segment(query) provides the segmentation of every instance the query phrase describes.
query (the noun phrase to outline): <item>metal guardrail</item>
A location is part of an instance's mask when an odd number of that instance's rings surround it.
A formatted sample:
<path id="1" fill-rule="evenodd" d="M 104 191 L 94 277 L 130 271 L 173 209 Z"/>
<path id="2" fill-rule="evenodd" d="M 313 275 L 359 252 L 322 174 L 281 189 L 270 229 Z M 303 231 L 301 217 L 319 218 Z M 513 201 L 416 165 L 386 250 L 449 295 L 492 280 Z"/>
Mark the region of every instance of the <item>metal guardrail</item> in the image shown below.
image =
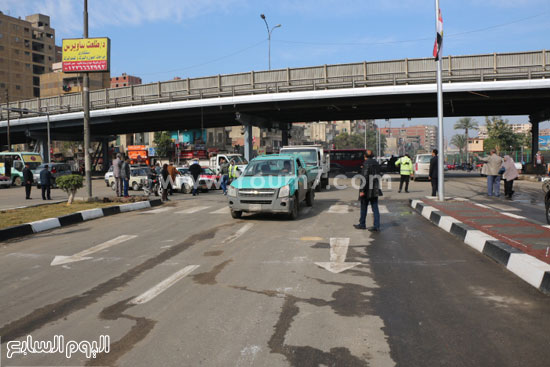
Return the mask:
<path id="1" fill-rule="evenodd" d="M 432 58 L 421 58 L 317 66 L 242 73 L 176 80 L 124 87 L 103 89 L 90 92 L 91 110 L 152 103 L 270 93 L 275 93 L 343 88 L 360 88 L 376 86 L 422 84 L 436 83 L 436 65 Z M 513 53 L 457 56 L 448 56 L 443 59 L 443 83 L 550 78 L 550 53 L 545 50 Z M 14 102 L 10 103 L 9 107 L 43 111 L 52 114 L 82 111 L 81 93 L 68 93 L 63 95 Z M 6 111 L 1 111 L 0 120 L 6 120 Z"/>

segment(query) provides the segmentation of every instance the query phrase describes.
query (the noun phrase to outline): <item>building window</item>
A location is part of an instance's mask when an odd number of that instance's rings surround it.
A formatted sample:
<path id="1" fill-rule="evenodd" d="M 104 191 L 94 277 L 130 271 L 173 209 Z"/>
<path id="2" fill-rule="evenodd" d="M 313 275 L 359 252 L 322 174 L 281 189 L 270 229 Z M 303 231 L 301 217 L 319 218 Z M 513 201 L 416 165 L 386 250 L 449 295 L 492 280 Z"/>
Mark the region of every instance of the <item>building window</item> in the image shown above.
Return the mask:
<path id="1" fill-rule="evenodd" d="M 119 77 L 116 77 L 116 81 L 120 80 L 119 79 Z"/>
<path id="2" fill-rule="evenodd" d="M 30 32 L 30 29 L 26 27 L 24 28 L 24 32 L 26 32 L 26 33 Z"/>
<path id="3" fill-rule="evenodd" d="M 118 83 L 117 85 L 116 83 L 115 87 L 119 87 Z"/>
<path id="4" fill-rule="evenodd" d="M 21 86 L 20 85 L 16 85 L 16 90 L 20 90 L 21 88 Z"/>
<path id="5" fill-rule="evenodd" d="M 0 89 L 4 89 L 6 86 L 6 84 L 4 83 L 0 83 Z"/>
<path id="6" fill-rule="evenodd" d="M 123 86 L 126 86 L 126 83 L 124 83 Z"/>
<path id="7" fill-rule="evenodd" d="M 1 32 L 0 35 L 0 39 L 3 38 L 3 34 Z"/>

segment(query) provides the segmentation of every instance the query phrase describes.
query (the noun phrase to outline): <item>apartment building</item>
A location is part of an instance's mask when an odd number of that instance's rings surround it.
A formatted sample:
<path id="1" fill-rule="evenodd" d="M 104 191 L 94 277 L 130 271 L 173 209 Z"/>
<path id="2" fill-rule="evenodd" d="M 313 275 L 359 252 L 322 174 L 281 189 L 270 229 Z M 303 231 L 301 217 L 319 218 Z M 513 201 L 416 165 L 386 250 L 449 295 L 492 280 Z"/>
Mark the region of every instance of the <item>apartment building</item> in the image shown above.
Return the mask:
<path id="1" fill-rule="evenodd" d="M 128 75 L 126 73 L 122 73 L 122 75 L 120 76 L 111 77 L 110 82 L 110 88 L 127 87 L 125 86 L 137 85 L 142 84 L 142 80 L 140 77 Z"/>
<path id="2" fill-rule="evenodd" d="M 84 73 L 66 73 L 62 71 L 62 62 L 53 64 L 51 72 L 40 75 L 40 83 L 41 97 L 46 97 L 62 95 L 68 93 L 78 93 L 82 92 L 83 79 Z M 95 90 L 109 88 L 110 84 L 110 72 L 96 72 L 92 73 L 89 73 L 90 86 L 90 90 Z"/>
<path id="3" fill-rule="evenodd" d="M 56 60 L 55 30 L 50 27 L 50 17 L 42 14 L 35 14 L 27 16 L 24 20 L 6 15 L 0 11 L 0 101 L 5 102 L 7 90 L 9 96 L 9 100 L 13 101 L 40 97 L 40 75 L 52 71 L 52 65 Z"/>

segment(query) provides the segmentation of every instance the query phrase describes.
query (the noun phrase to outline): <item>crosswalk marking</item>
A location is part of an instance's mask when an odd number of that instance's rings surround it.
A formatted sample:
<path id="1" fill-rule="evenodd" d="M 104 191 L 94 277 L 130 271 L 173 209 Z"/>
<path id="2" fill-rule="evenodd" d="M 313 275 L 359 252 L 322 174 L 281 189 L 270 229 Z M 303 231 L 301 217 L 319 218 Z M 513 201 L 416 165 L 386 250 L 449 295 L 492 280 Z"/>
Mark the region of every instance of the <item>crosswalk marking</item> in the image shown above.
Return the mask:
<path id="1" fill-rule="evenodd" d="M 177 214 L 192 214 L 209 208 L 209 206 L 196 206 L 198 207 L 194 207 L 180 211 L 174 212 Z"/>
<path id="2" fill-rule="evenodd" d="M 142 213 L 145 214 L 156 214 L 168 211 L 172 209 L 173 208 L 167 207 L 163 208 L 160 208 L 144 212 Z"/>
<path id="3" fill-rule="evenodd" d="M 491 207 L 499 210 L 506 211 L 521 211 L 521 209 L 513 207 L 507 205 L 499 204 L 489 204 Z"/>
<path id="4" fill-rule="evenodd" d="M 379 205 L 379 213 L 381 214 L 385 214 L 389 213 L 387 206 L 383 205 Z M 368 214 L 372 214 L 372 208 L 369 204 L 368 210 Z"/>
<path id="5" fill-rule="evenodd" d="M 348 208 L 350 207 L 347 205 L 340 205 L 336 204 L 329 207 L 328 213 L 339 214 L 344 214 L 349 212 Z"/>
<path id="6" fill-rule="evenodd" d="M 222 208 L 217 210 L 210 213 L 211 214 L 229 214 L 230 212 L 230 211 L 229 207 L 224 207 Z"/>

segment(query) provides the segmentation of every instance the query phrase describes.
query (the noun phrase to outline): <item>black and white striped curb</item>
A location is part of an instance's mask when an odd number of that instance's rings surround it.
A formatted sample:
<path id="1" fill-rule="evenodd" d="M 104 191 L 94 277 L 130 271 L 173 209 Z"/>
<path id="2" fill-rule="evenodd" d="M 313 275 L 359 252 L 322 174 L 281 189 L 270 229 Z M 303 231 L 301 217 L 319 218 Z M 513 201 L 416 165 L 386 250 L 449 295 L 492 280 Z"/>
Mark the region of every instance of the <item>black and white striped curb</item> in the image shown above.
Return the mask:
<path id="1" fill-rule="evenodd" d="M 510 271 L 545 294 L 550 294 L 550 265 L 530 255 L 524 253 L 520 250 L 505 243 L 481 231 L 471 227 L 455 218 L 446 214 L 427 204 L 420 200 L 414 200 L 410 199 L 410 204 L 413 209 L 427 219 L 442 229 L 454 235 L 476 250 L 504 266 Z"/>
<path id="2" fill-rule="evenodd" d="M 0 230 L 0 241 L 11 239 L 57 228 L 111 215 L 158 206 L 163 203 L 159 198 L 155 200 L 151 200 L 100 208 L 85 210 L 55 218 L 50 218 L 5 228 Z"/>

